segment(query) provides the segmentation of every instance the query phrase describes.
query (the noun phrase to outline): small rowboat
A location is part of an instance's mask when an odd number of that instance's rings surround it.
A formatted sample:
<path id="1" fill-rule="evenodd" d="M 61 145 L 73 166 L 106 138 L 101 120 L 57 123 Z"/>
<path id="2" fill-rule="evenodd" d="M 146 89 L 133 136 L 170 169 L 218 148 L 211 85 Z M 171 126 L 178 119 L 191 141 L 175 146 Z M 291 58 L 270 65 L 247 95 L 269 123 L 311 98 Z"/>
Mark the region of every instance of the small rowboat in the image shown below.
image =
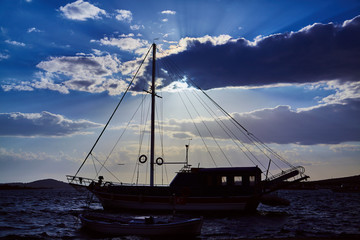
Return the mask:
<path id="1" fill-rule="evenodd" d="M 107 235 L 129 235 L 152 236 L 184 235 L 196 236 L 200 234 L 203 221 L 203 218 L 180 219 L 170 218 L 156 218 L 151 216 L 147 217 L 130 218 L 126 218 L 113 215 L 109 215 L 98 213 L 87 213 L 83 214 L 80 214 L 79 217 L 82 223 L 83 227 L 91 231 Z"/>

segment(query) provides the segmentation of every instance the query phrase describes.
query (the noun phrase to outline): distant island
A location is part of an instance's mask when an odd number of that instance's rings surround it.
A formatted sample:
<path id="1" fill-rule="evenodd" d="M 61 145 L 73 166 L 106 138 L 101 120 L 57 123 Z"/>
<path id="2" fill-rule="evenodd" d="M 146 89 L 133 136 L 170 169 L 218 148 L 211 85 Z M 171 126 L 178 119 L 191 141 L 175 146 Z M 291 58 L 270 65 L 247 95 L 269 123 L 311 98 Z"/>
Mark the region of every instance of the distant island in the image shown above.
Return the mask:
<path id="1" fill-rule="evenodd" d="M 33 182 L 27 183 L 10 183 L 0 184 L 0 190 L 17 190 L 36 189 L 73 189 L 70 185 L 64 182 L 52 179 L 44 179 L 42 180 L 38 180 Z"/>
<path id="2" fill-rule="evenodd" d="M 335 192 L 360 192 L 360 175 L 356 175 L 356 176 L 345 177 L 341 178 L 337 178 L 322 180 L 314 181 L 300 182 L 289 187 L 288 189 L 294 189 L 299 190 L 303 189 L 306 190 L 327 189 L 331 190 Z"/>
<path id="3" fill-rule="evenodd" d="M 293 190 L 306 190 L 327 189 L 331 190 L 335 192 L 360 192 L 360 174 L 355 176 L 346 177 L 340 178 L 336 178 L 323 180 L 302 182 L 290 186 L 286 189 Z M 10 183 L 0 184 L 0 190 L 9 190 L 44 189 L 73 189 L 69 184 L 64 182 L 52 179 L 45 179 L 27 183 Z"/>

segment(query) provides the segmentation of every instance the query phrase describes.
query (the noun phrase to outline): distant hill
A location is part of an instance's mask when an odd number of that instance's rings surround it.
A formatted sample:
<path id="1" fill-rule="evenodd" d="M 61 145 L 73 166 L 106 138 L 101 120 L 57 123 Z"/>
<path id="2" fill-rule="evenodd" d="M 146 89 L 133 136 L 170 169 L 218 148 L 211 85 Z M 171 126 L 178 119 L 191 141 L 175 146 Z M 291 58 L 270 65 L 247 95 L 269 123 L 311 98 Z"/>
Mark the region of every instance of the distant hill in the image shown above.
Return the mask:
<path id="1" fill-rule="evenodd" d="M 52 179 L 44 179 L 42 180 L 38 180 L 33 182 L 27 183 L 14 183 L 0 184 L 0 190 L 5 190 L 24 189 L 73 189 L 70 185 L 64 182 Z"/>
<path id="2" fill-rule="evenodd" d="M 291 186 L 291 189 L 330 189 L 337 192 L 360 192 L 360 175 L 356 175 L 356 176 L 345 177 L 341 178 L 337 178 L 322 180 L 315 181 L 301 182 Z"/>
<path id="3" fill-rule="evenodd" d="M 29 183 L 26 184 L 27 187 L 34 188 L 46 188 L 57 189 L 72 188 L 70 185 L 64 182 L 55 180 L 53 179 L 43 179 L 45 180 L 40 180 Z"/>

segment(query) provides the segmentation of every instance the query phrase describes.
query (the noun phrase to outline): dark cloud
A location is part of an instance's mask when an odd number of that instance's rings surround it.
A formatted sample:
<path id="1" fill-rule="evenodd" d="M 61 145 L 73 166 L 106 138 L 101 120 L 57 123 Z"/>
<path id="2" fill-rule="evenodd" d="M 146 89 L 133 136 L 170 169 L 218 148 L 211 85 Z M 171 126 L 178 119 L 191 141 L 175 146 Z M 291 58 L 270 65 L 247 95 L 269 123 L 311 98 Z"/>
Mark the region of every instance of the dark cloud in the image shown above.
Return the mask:
<path id="1" fill-rule="evenodd" d="M 342 81 L 358 81 L 360 77 L 360 16 L 339 25 L 333 23 L 323 24 L 314 24 L 295 32 L 277 34 L 260 38 L 252 43 L 245 39 L 230 40 L 225 44 L 216 45 L 210 42 L 201 42 L 193 39 L 188 41 L 186 50 L 163 58 L 159 60 L 159 65 L 167 70 L 171 70 L 167 63 L 175 62 L 179 67 L 201 87 L 205 89 L 234 86 L 258 86 L 281 83 L 304 83 L 338 79 Z M 164 72 L 160 71 L 158 76 L 166 79 L 164 86 L 168 84 L 176 78 L 171 78 Z"/>
<path id="2" fill-rule="evenodd" d="M 244 114 L 234 113 L 233 117 L 245 127 L 249 131 L 266 143 L 290 144 L 293 143 L 304 145 L 327 144 L 336 144 L 344 142 L 356 141 L 360 141 L 360 127 L 359 123 L 360 115 L 360 100 L 350 100 L 345 104 L 332 104 L 321 106 L 301 111 L 294 111 L 288 106 L 279 106 L 275 108 L 264 109 Z M 222 139 L 229 139 L 229 135 L 224 132 L 215 121 L 205 121 L 207 128 L 200 121 L 197 125 L 197 128 L 203 137 L 211 138 L 214 137 Z M 176 126 L 178 130 L 190 132 L 194 135 L 199 136 L 198 132 L 193 128 L 193 123 L 189 121 L 177 122 L 173 120 L 172 125 Z M 229 119 L 222 122 L 224 122 L 228 128 L 223 127 L 223 129 L 231 129 L 237 137 L 245 142 L 247 141 L 232 124 L 229 123 Z M 211 129 L 212 137 L 207 130 Z"/>
<path id="3" fill-rule="evenodd" d="M 304 145 L 325 144 L 335 144 L 352 141 L 360 141 L 360 126 L 358 120 L 360 117 L 360 100 L 352 100 L 344 104 L 332 104 L 314 108 L 309 110 L 299 111 L 293 111 L 287 106 L 280 106 L 273 109 L 266 109 L 257 111 L 247 115 L 240 115 L 234 116 L 240 121 L 252 132 L 266 142 L 283 144 L 292 143 L 296 143 Z"/>
<path id="4" fill-rule="evenodd" d="M 94 58 L 84 57 L 62 57 L 64 58 L 59 58 L 59 65 L 68 66 L 67 72 L 68 71 L 69 72 L 76 73 L 80 68 L 81 70 L 85 69 L 92 72 L 95 75 L 105 75 L 109 74 L 109 71 L 105 70 L 102 64 L 98 62 L 98 60 Z"/>
<path id="5" fill-rule="evenodd" d="M 102 125 L 84 120 L 79 120 L 75 121 L 67 119 L 60 115 L 44 111 L 40 113 L 0 113 L 0 125 L 3 126 L 0 131 L 0 136 L 21 136 L 25 137 L 42 136 L 48 137 L 57 136 L 65 136 L 75 134 L 80 134 L 85 133 L 85 129 L 97 127 Z"/>
<path id="6" fill-rule="evenodd" d="M 190 139 L 193 137 L 189 134 L 185 133 L 175 133 L 172 135 L 174 138 L 185 139 Z"/>
<path id="7" fill-rule="evenodd" d="M 109 76 L 113 73 L 116 73 L 118 70 L 119 61 L 116 57 L 112 58 L 113 57 L 109 56 L 99 56 L 101 57 L 90 56 L 54 57 L 47 61 L 43 61 L 38 64 L 37 67 L 48 72 L 55 73 L 60 73 L 65 75 L 83 79 L 105 76 Z"/>

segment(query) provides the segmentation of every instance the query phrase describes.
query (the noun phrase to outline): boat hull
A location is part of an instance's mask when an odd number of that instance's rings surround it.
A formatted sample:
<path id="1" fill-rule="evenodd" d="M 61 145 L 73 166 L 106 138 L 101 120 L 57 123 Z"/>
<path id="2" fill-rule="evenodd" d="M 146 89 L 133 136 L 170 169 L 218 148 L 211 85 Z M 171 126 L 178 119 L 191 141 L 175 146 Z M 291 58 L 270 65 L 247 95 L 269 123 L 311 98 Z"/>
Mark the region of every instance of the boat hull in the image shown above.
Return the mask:
<path id="1" fill-rule="evenodd" d="M 128 210 L 151 211 L 175 211 L 173 210 L 184 212 L 209 212 L 214 213 L 236 211 L 255 212 L 259 204 L 259 199 L 254 196 L 229 196 L 211 197 L 173 196 L 159 196 L 135 195 L 130 195 L 97 191 L 93 191 L 93 192 L 101 202 L 104 209 L 113 211 Z"/>
<path id="2" fill-rule="evenodd" d="M 93 218 L 94 217 L 90 218 L 86 215 L 80 215 L 79 217 L 82 223 L 83 227 L 90 230 L 94 232 L 115 236 L 120 235 L 130 235 L 151 236 L 186 235 L 194 236 L 201 234 L 202 220 L 201 218 L 197 218 L 175 221 L 171 222 L 155 223 L 140 223 L 132 222 L 120 223 L 112 220 L 108 221 L 101 219 L 98 220 Z"/>

